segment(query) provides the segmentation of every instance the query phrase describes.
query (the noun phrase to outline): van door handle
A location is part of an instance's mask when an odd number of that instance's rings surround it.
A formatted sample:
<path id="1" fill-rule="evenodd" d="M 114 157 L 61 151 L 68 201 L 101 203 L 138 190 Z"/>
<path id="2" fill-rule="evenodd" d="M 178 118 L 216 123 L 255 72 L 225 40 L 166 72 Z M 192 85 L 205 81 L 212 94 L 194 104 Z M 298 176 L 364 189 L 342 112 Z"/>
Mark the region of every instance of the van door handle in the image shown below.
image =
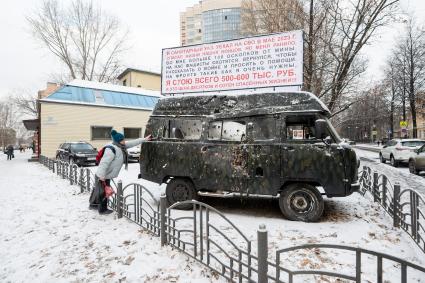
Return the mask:
<path id="1" fill-rule="evenodd" d="M 290 146 L 285 147 L 287 146 L 283 147 L 283 151 L 284 150 L 292 151 L 295 150 L 294 147 Z"/>

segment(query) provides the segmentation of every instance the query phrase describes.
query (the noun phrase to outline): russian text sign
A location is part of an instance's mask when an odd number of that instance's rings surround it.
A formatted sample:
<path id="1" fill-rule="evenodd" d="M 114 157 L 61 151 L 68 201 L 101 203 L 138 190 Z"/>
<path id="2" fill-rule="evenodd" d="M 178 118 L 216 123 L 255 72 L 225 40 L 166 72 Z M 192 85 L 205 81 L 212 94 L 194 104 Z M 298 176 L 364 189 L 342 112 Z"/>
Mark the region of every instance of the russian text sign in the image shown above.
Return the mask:
<path id="1" fill-rule="evenodd" d="M 275 87 L 302 85 L 303 79 L 303 36 L 302 31 L 293 31 L 291 32 L 245 38 L 236 40 L 175 48 L 163 49 L 162 60 L 162 94 L 168 94 L 231 90 L 252 88 Z"/>

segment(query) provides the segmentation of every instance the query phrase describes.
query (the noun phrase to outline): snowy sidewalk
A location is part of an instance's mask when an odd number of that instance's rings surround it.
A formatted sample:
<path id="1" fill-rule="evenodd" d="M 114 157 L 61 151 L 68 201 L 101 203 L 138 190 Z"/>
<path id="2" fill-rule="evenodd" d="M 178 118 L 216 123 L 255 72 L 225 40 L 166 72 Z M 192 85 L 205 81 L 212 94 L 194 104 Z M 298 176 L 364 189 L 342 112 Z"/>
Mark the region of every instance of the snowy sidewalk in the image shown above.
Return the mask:
<path id="1" fill-rule="evenodd" d="M 99 216 L 97 212 L 88 210 L 88 194 L 79 194 L 78 186 L 70 186 L 68 181 L 63 180 L 41 165 L 27 162 L 29 155 L 18 153 L 13 161 L 0 160 L 0 212 L 0 282 L 205 282 L 224 282 L 225 280 L 179 252 L 168 247 L 160 247 L 159 238 L 151 236 L 126 219 L 115 219 L 115 213 L 107 216 Z M 360 247 L 390 254 L 421 265 L 425 262 L 424 255 L 403 231 L 393 227 L 390 219 L 377 204 L 357 194 L 345 198 L 325 199 L 326 213 L 319 223 L 304 223 L 285 220 L 281 215 L 276 201 L 265 201 L 251 200 L 242 202 L 237 199 L 222 200 L 210 199 L 203 200 L 226 214 L 252 241 L 255 247 L 256 230 L 260 224 L 265 224 L 268 230 L 270 259 L 274 258 L 274 250 L 309 243 L 341 244 Z M 295 254 L 286 259 L 287 267 L 351 271 L 356 260 L 350 255 L 327 251 L 315 252 Z M 128 171 L 122 170 L 120 177 L 126 185 L 136 178 L 139 168 L 138 164 L 130 164 Z M 374 281 L 376 268 L 374 263 L 365 261 L 363 279 Z M 385 268 L 385 279 L 398 277 L 397 267 L 390 265 Z M 139 179 L 158 194 L 162 187 Z M 191 212 L 179 211 L 182 216 Z M 417 276 L 415 282 L 421 282 Z"/>
<path id="2" fill-rule="evenodd" d="M 15 160 L 7 161 L 1 155 L 0 164 L 0 209 L 0 282 L 175 282 L 210 282 L 225 281 L 199 264 L 178 252 L 167 247 L 160 248 L 159 238 L 153 237 L 143 231 L 136 225 L 124 219 L 116 220 L 114 214 L 102 217 L 95 211 L 88 211 L 88 194 L 78 194 L 79 189 L 53 174 L 40 165 L 26 162 L 30 155 L 17 153 Z"/>

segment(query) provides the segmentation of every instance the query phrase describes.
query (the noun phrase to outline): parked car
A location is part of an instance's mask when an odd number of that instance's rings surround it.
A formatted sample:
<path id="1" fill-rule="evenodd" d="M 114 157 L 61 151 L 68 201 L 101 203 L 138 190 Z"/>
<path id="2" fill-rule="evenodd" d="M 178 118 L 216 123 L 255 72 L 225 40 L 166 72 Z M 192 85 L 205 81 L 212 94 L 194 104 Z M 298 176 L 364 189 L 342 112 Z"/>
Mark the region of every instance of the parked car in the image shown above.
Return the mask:
<path id="1" fill-rule="evenodd" d="M 59 148 L 56 153 L 56 159 L 57 159 L 77 164 L 79 166 L 90 165 L 95 164 L 96 161 L 97 149 L 90 144 L 86 142 L 68 142 L 61 144 Z"/>
<path id="2" fill-rule="evenodd" d="M 128 150 L 128 157 L 129 161 L 138 162 L 139 162 L 140 154 L 140 146 L 135 146 L 137 147 L 133 147 L 129 149 Z"/>
<path id="3" fill-rule="evenodd" d="M 331 114 L 315 95 L 307 92 L 290 92 L 241 95 L 210 95 L 170 97 L 160 99 L 149 119 L 145 134 L 154 136 L 153 141 L 142 143 L 140 159 L 140 177 L 156 183 L 167 183 L 166 196 L 169 205 L 186 200 L 195 200 L 200 196 L 266 196 L 278 197 L 281 211 L 288 219 L 300 221 L 317 221 L 322 215 L 324 208 L 322 193 L 317 187 L 323 187 L 324 195 L 331 197 L 346 197 L 359 189 L 358 170 L 359 162 L 351 146 L 343 142 L 328 119 Z M 182 204 L 179 208 L 189 208 L 190 205 Z"/>
<path id="4" fill-rule="evenodd" d="M 389 160 L 392 166 L 397 167 L 401 163 L 408 163 L 410 159 L 413 155 L 415 151 L 425 144 L 425 141 L 418 139 L 394 139 L 387 142 L 380 151 L 379 156 L 381 163 L 386 163 L 387 160 Z"/>
<path id="5" fill-rule="evenodd" d="M 419 174 L 421 170 L 422 171 L 425 171 L 425 145 L 422 146 L 422 147 L 416 150 L 415 150 L 413 155 L 409 160 L 409 171 L 414 174 Z"/>

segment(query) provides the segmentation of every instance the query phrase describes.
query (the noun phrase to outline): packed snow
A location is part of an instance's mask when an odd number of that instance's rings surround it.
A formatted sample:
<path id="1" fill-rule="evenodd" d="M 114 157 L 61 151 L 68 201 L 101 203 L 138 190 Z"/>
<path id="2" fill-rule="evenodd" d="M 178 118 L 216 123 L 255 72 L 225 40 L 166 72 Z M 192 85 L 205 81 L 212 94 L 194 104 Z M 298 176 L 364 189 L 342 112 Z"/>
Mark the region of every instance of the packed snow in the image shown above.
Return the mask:
<path id="1" fill-rule="evenodd" d="M 191 259 L 168 247 L 161 248 L 158 238 L 151 236 L 137 226 L 124 219 L 117 220 L 115 214 L 100 216 L 96 211 L 88 210 L 88 193 L 79 194 L 79 188 L 60 178 L 38 163 L 28 163 L 29 154 L 15 153 L 16 159 L 7 162 L 5 155 L 0 157 L 0 177 L 1 189 L 0 200 L 2 213 L 0 219 L 0 282 L 206 282 L 224 282 L 226 281 Z"/>
<path id="2" fill-rule="evenodd" d="M 96 211 L 88 210 L 88 193 L 80 194 L 78 186 L 70 186 L 68 181 L 63 180 L 39 164 L 25 162 L 29 155 L 18 153 L 13 161 L 0 160 L 0 181 L 3 185 L 0 200 L 2 205 L 0 243 L 0 282 L 111 282 L 226 282 L 223 278 L 171 247 L 160 247 L 159 238 L 150 235 L 135 224 L 125 219 L 116 219 L 115 213 L 107 216 L 99 216 Z M 201 200 L 223 212 L 256 246 L 257 230 L 260 224 L 265 224 L 269 234 L 269 259 L 274 260 L 274 252 L 278 249 L 304 244 L 318 243 L 337 244 L 355 246 L 390 254 L 423 266 L 425 262 L 425 256 L 402 229 L 393 228 L 391 220 L 378 205 L 373 203 L 370 197 L 354 194 L 345 198 L 325 199 L 325 214 L 319 223 L 307 223 L 288 221 L 281 214 L 276 200 L 264 199 L 225 199 L 205 198 Z M 354 253 L 321 249 L 287 254 L 283 256 L 285 267 L 303 269 L 322 269 L 340 271 L 353 275 L 355 260 Z M 124 185 L 134 182 L 141 183 L 157 196 L 164 191 L 164 186 L 137 179 L 139 164 L 131 163 L 128 171 L 122 170 L 119 177 Z M 362 280 L 375 282 L 376 261 L 364 258 Z M 384 279 L 388 282 L 398 282 L 400 271 L 394 263 L 384 262 Z M 410 282 L 422 282 L 424 274 L 411 274 Z M 190 211 L 174 211 L 176 215 L 190 215 Z M 232 230 L 225 230 L 230 238 L 236 238 Z M 219 217 L 214 216 L 211 220 L 219 222 Z M 310 276 L 304 282 L 312 281 Z M 94 172 L 97 167 L 90 167 Z"/>

